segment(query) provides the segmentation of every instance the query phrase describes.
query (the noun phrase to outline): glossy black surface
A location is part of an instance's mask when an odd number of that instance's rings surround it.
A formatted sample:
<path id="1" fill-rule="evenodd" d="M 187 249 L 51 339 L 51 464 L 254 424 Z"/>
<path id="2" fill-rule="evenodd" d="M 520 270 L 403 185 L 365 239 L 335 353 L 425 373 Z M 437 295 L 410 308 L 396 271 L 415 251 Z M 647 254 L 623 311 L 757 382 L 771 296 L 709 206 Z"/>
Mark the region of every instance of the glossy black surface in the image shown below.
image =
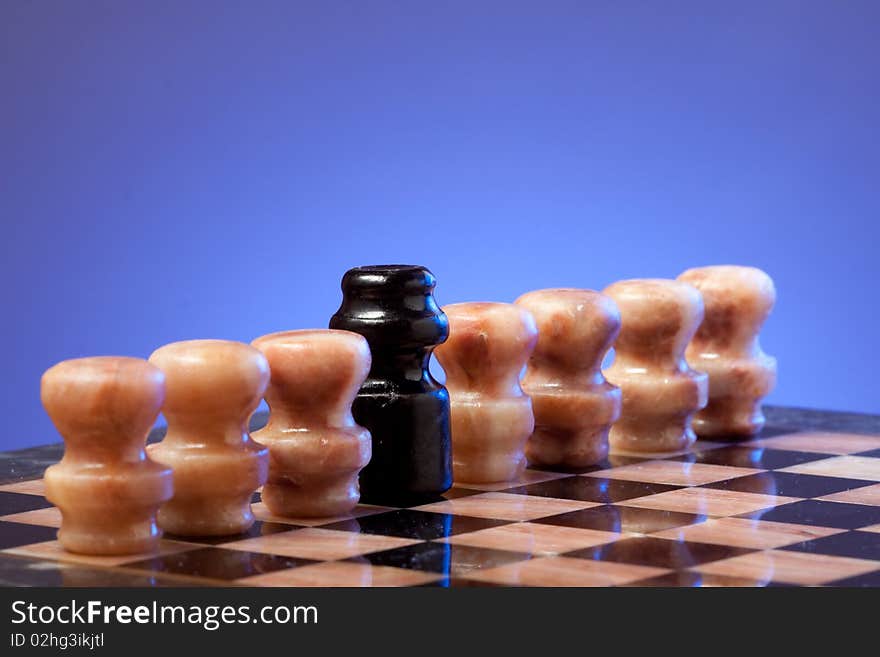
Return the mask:
<path id="1" fill-rule="evenodd" d="M 682 462 L 762 469 L 777 469 L 828 458 L 828 454 L 783 450 L 767 449 L 762 447 L 730 446 L 675 457 L 668 459 Z"/>
<path id="2" fill-rule="evenodd" d="M 176 553 L 125 564 L 125 568 L 186 575 L 213 579 L 232 580 L 270 572 L 298 567 L 316 562 L 310 560 L 267 554 L 211 547 Z"/>
<path id="3" fill-rule="evenodd" d="M 708 516 L 679 512 L 609 505 L 605 505 L 538 519 L 533 521 L 537 523 L 614 532 L 651 533 L 705 521 Z"/>
<path id="4" fill-rule="evenodd" d="M 361 517 L 321 526 L 325 529 L 336 529 L 345 531 L 426 540 L 433 540 L 454 535 L 507 524 L 508 521 L 412 510 L 407 508 L 399 510 Z"/>
<path id="5" fill-rule="evenodd" d="M 880 523 L 880 507 L 856 504 L 848 504 L 809 499 L 738 516 L 764 520 L 845 529 L 855 529 Z"/>
<path id="6" fill-rule="evenodd" d="M 880 561 L 880 533 L 872 532 L 849 531 L 804 542 L 784 547 L 785 550 L 808 552 L 829 555 L 873 560 Z"/>
<path id="7" fill-rule="evenodd" d="M 752 551 L 729 546 L 671 540 L 649 537 L 636 537 L 625 539 L 608 544 L 567 553 L 563 556 L 642 565 L 684 570 L 700 564 L 741 555 Z"/>
<path id="8" fill-rule="evenodd" d="M 41 496 L 21 494 L 20 493 L 0 491 L 0 516 L 24 512 L 43 508 L 47 508 L 53 506 L 45 498 Z"/>
<path id="9" fill-rule="evenodd" d="M 587 476 L 579 476 L 552 480 L 504 490 L 507 493 L 605 503 L 611 503 L 674 490 L 681 487 L 672 485 L 638 482 Z"/>
<path id="10" fill-rule="evenodd" d="M 876 570 L 865 574 L 843 579 L 828 583 L 826 586 L 843 587 L 880 587 L 880 570 Z"/>
<path id="11" fill-rule="evenodd" d="M 181 536 L 169 533 L 164 533 L 164 539 L 209 545 L 218 545 L 234 541 L 241 540 L 285 532 L 300 528 L 302 526 L 291 524 L 260 521 L 255 521 L 249 529 L 244 533 L 232 535 L 195 537 Z"/>
<path id="12" fill-rule="evenodd" d="M 849 479 L 782 472 L 765 472 L 707 484 L 702 487 L 763 494 L 797 497 L 819 497 L 874 484 L 876 482 Z"/>
<path id="13" fill-rule="evenodd" d="M 487 569 L 532 558 L 531 554 L 486 548 L 456 545 L 439 542 L 417 544 L 355 557 L 348 560 L 380 566 L 387 566 L 439 573 L 455 577 L 459 577 L 476 570 Z"/>
<path id="14" fill-rule="evenodd" d="M 54 540 L 57 534 L 57 529 L 50 527 L 40 526 L 14 522 L 0 521 L 0 549 L 6 549 L 19 547 L 30 544 Z"/>
<path id="15" fill-rule="evenodd" d="M 452 484 L 449 400 L 447 390 L 433 379 L 428 369 L 432 349 L 448 337 L 448 322 L 433 297 L 435 278 L 425 267 L 406 265 L 382 265 L 350 269 L 342 279 L 343 300 L 339 309 L 330 320 L 330 328 L 349 330 L 363 335 L 370 344 L 373 365 L 352 407 L 356 422 L 370 430 L 372 437 L 372 458 L 360 475 L 362 500 L 373 503 L 410 496 L 436 496 L 448 490 Z"/>
<path id="16" fill-rule="evenodd" d="M 779 582 L 756 580 L 737 580 L 731 577 L 708 575 L 699 572 L 684 570 L 626 583 L 625 587 L 656 587 L 660 588 L 677 587 L 699 587 L 707 585 L 716 585 L 723 582 L 725 586 L 748 586 L 792 588 L 794 585 Z"/>

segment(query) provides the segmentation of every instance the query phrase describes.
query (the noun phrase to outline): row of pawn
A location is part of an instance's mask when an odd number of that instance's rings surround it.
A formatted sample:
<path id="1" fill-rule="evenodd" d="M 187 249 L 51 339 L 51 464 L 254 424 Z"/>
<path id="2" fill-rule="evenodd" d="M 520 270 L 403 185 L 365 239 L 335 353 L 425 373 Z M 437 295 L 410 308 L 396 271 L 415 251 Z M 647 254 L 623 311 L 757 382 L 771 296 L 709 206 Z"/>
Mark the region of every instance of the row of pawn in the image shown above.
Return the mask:
<path id="1" fill-rule="evenodd" d="M 325 517 L 347 514 L 359 501 L 358 474 L 371 461 L 371 431 L 356 423 L 350 408 L 371 369 L 371 348 L 365 337 L 347 330 L 317 329 L 273 333 L 247 344 L 220 340 L 179 341 L 157 349 L 149 358 L 99 357 L 64 361 L 44 373 L 41 392 L 44 406 L 67 444 L 63 460 L 45 472 L 46 495 L 63 513 L 59 541 L 70 551 L 92 554 L 124 554 L 150 551 L 163 531 L 180 536 L 215 536 L 245 532 L 253 523 L 252 494 L 262 486 L 262 501 L 274 516 Z M 676 280 L 645 279 L 617 282 L 601 292 L 579 289 L 550 289 L 527 293 L 512 303 L 463 303 L 443 306 L 450 333 L 433 351 L 445 372 L 450 403 L 453 471 L 457 482 L 488 483 L 516 480 L 528 463 L 538 467 L 574 469 L 600 462 L 611 448 L 618 452 L 659 453 L 687 448 L 696 436 L 753 435 L 763 426 L 760 402 L 775 383 L 775 361 L 761 351 L 757 336 L 776 299 L 771 279 L 757 268 L 726 266 L 688 270 Z M 251 437 L 247 422 L 264 396 L 270 408 L 269 423 Z M 169 426 L 164 441 L 145 447 L 145 437 L 161 410 Z M 613 345 L 616 359 L 603 373 L 602 363 Z"/>

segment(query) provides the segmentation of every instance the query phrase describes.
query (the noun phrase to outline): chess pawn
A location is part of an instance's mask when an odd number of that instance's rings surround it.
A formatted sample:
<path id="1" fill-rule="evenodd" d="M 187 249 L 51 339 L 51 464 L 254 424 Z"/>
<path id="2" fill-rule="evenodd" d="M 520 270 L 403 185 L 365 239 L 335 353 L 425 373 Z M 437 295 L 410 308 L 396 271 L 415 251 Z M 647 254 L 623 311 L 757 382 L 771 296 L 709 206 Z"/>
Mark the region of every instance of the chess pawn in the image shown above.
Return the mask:
<path id="1" fill-rule="evenodd" d="M 372 438 L 372 458 L 361 472 L 360 483 L 363 498 L 375 501 L 435 497 L 450 488 L 452 478 L 448 392 L 429 374 L 428 365 L 433 348 L 445 341 L 448 335 L 448 320 L 437 305 L 433 295 L 436 279 L 425 267 L 405 265 L 379 265 L 350 269 L 344 276 L 342 282 L 343 299 L 340 307 L 330 320 L 330 328 L 348 330 L 361 334 L 368 340 L 372 357 L 371 369 L 352 406 L 354 421 L 370 431 Z"/>
<path id="2" fill-rule="evenodd" d="M 368 431 L 355 423 L 351 413 L 351 405 L 370 368 L 371 358 L 368 344 L 362 336 L 351 332 L 324 329 L 281 332 L 259 337 L 251 343 L 265 355 L 271 370 L 271 379 L 265 397 L 270 409 L 269 423 L 254 435 L 255 440 L 268 447 L 270 457 L 268 479 L 262 490 L 262 501 L 274 515 L 292 517 L 323 517 L 343 515 L 355 507 L 359 499 L 358 473 L 370 461 L 371 437 Z"/>
<path id="3" fill-rule="evenodd" d="M 534 427 L 531 399 L 523 393 L 518 379 L 537 341 L 537 330 L 534 319 L 527 310 L 508 303 L 462 303 L 444 306 L 443 310 L 449 321 L 449 339 L 435 349 L 435 355 L 446 373 L 446 386 L 450 396 L 453 475 L 455 481 L 482 484 L 515 480 L 525 468 L 524 446 Z"/>
<path id="4" fill-rule="evenodd" d="M 695 432 L 702 437 L 748 437 L 757 434 L 765 424 L 760 401 L 774 388 L 776 380 L 776 359 L 763 353 L 759 341 L 759 331 L 773 308 L 776 295 L 772 279 L 760 269 L 740 266 L 714 266 L 690 269 L 679 276 L 678 280 L 691 284 L 701 292 L 705 307 L 705 318 L 686 351 L 687 360 L 694 367 L 707 373 L 709 378 L 709 404 L 695 416 L 693 422 Z"/>
<path id="5" fill-rule="evenodd" d="M 691 424 L 692 415 L 707 404 L 708 379 L 705 373 L 691 370 L 684 358 L 684 350 L 703 319 L 703 304 L 700 293 L 691 285 L 667 279 L 638 279 L 617 282 L 606 288 L 605 293 L 616 302 L 621 314 L 622 328 L 614 346 L 615 360 L 605 373 L 608 380 L 622 388 L 622 416 L 612 427 L 609 438 L 611 450 L 649 453 L 683 450 L 696 440 Z"/>
<path id="6" fill-rule="evenodd" d="M 172 496 L 172 475 L 169 469 L 147 458 L 144 447 L 147 434 L 158 416 L 164 393 L 164 377 L 159 370 L 142 359 L 119 357 L 95 357 L 64 361 L 45 371 L 41 381 L 41 399 L 46 410 L 65 442 L 64 456 L 59 463 L 48 468 L 45 474 L 46 498 L 60 509 L 63 521 L 57 539 L 66 550 L 89 555 L 121 555 L 148 552 L 155 548 L 161 535 L 156 523 L 157 508 Z"/>
<path id="7" fill-rule="evenodd" d="M 621 396 L 619 389 L 607 382 L 601 373 L 601 362 L 620 330 L 620 317 L 614 301 L 595 291 L 583 289 L 545 289 L 527 293 L 516 300 L 516 305 L 529 310 L 537 322 L 538 340 L 521 385 L 532 400 L 535 417 L 535 429 L 526 446 L 527 458 L 532 465 L 570 469 L 587 467 L 603 460 L 608 455 L 608 434 L 610 426 L 620 415 Z"/>
<path id="8" fill-rule="evenodd" d="M 246 531 L 254 521 L 250 504 L 253 493 L 266 481 L 268 466 L 268 450 L 251 439 L 247 427 L 248 419 L 258 405 L 269 379 L 269 368 L 265 357 L 256 349 L 243 343 L 220 340 L 194 340 L 168 344 L 155 351 L 148 360 L 164 372 L 166 379 L 166 395 L 162 411 L 168 423 L 167 433 L 163 441 L 147 448 L 151 458 L 172 468 L 174 479 L 174 497 L 159 509 L 158 524 L 168 532 L 183 536 L 211 536 L 236 534 Z"/>

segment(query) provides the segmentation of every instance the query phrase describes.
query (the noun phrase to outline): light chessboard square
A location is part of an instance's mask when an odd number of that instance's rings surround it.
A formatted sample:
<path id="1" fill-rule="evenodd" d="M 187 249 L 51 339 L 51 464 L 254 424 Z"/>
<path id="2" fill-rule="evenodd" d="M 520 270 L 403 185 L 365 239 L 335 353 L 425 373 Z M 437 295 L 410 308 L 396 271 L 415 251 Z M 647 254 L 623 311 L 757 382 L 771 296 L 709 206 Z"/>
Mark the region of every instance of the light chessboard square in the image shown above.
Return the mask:
<path id="1" fill-rule="evenodd" d="M 523 522 L 519 522 L 440 539 L 446 543 L 502 550 L 509 550 L 538 555 L 553 555 L 612 542 L 620 539 L 622 534 L 598 530 L 584 529 Z"/>
<path id="2" fill-rule="evenodd" d="M 468 575 L 468 579 L 505 585 L 551 587 L 581 587 L 614 586 L 667 573 L 668 569 L 621 563 L 592 561 L 584 559 L 557 556 L 539 558 L 509 564 L 495 568 L 476 572 Z"/>
<path id="3" fill-rule="evenodd" d="M 304 528 L 247 539 L 223 543 L 224 548 L 318 560 L 337 560 L 379 551 L 415 544 L 418 540 L 379 535 L 358 533 L 316 528 Z"/>
<path id="4" fill-rule="evenodd" d="M 797 465 L 782 469 L 781 471 L 794 473 L 872 481 L 880 481 L 880 458 L 875 458 L 846 455 Z"/>
<path id="5" fill-rule="evenodd" d="M 32 495 L 45 496 L 45 485 L 43 479 L 35 479 L 8 484 L 0 485 L 0 491 L 13 492 Z"/>
<path id="6" fill-rule="evenodd" d="M 253 586 L 298 587 L 406 587 L 426 584 L 443 578 L 439 574 L 386 566 L 340 561 L 331 561 L 292 569 L 275 571 L 237 580 L 239 584 Z"/>
<path id="7" fill-rule="evenodd" d="M 759 473 L 763 470 L 749 468 L 665 460 L 653 460 L 590 473 L 583 476 L 608 478 L 650 483 L 666 484 L 684 486 L 695 486 Z"/>
<path id="8" fill-rule="evenodd" d="M 868 451 L 880 448 L 880 436 L 825 432 L 799 432 L 763 439 L 759 439 L 751 442 L 749 446 L 766 447 L 774 449 L 842 455 Z"/>
<path id="9" fill-rule="evenodd" d="M 755 549 L 772 549 L 834 534 L 846 531 L 840 529 L 783 523 L 745 518 L 724 517 L 711 519 L 704 523 L 665 530 L 651 535 L 674 540 L 708 543 Z"/>
<path id="10" fill-rule="evenodd" d="M 876 485 L 861 487 L 817 498 L 822 500 L 838 502 L 880 506 L 880 483 Z"/>
<path id="11" fill-rule="evenodd" d="M 458 498 L 417 507 L 413 510 L 512 521 L 525 521 L 587 508 L 598 505 L 597 503 L 542 497 L 535 497 L 497 492 L 490 492 L 476 495 Z"/>
<path id="12" fill-rule="evenodd" d="M 777 506 L 796 501 L 800 498 L 785 497 L 709 488 L 685 488 L 677 490 L 621 502 L 620 506 L 629 506 L 713 516 L 732 516 Z"/>
<path id="13" fill-rule="evenodd" d="M 49 507 L 38 509 L 4 516 L 0 516 L 0 521 L 5 521 L 36 525 L 48 527 L 60 528 L 62 519 L 60 511 L 57 507 Z"/>

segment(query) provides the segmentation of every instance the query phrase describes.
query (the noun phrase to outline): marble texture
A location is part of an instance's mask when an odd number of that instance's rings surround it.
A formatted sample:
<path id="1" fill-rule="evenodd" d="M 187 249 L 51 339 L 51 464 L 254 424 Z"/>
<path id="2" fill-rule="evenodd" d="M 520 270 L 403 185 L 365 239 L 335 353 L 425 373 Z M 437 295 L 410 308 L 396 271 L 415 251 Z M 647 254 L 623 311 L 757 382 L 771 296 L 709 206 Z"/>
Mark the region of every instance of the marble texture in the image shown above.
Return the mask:
<path id="1" fill-rule="evenodd" d="M 527 310 L 512 304 L 502 303 L 460 303 L 442 307 L 449 322 L 449 336 L 446 342 L 436 347 L 434 353 L 446 374 L 446 387 L 450 395 L 453 477 L 455 482 L 489 484 L 516 480 L 526 468 L 524 447 L 535 426 L 531 399 L 524 394 L 519 381 L 521 372 L 532 353 L 538 338 L 535 320 Z"/>
<path id="2" fill-rule="evenodd" d="M 166 390 L 162 372 L 144 360 L 124 357 L 94 357 L 64 361 L 45 371 L 41 381 L 41 399 L 46 410 L 65 442 L 66 448 L 61 462 L 48 468 L 44 476 L 46 498 L 60 509 L 62 517 L 58 540 L 66 551 L 87 555 L 126 555 L 155 550 L 161 534 L 156 525 L 157 508 L 172 495 L 172 471 L 148 459 L 144 449 L 147 433 L 157 417 Z"/>
<path id="3" fill-rule="evenodd" d="M 261 493 L 263 503 L 275 515 L 292 517 L 323 517 L 344 515 L 356 506 L 360 497 L 358 474 L 371 458 L 371 437 L 369 431 L 355 423 L 351 411 L 352 402 L 370 370 L 371 358 L 367 341 L 361 335 L 347 331 L 320 329 L 279 332 L 257 338 L 251 344 L 264 354 L 270 366 L 272 378 L 264 396 L 270 408 L 269 424 L 253 435 L 255 439 L 269 448 L 269 475 Z"/>
<path id="4" fill-rule="evenodd" d="M 622 327 L 614 346 L 615 359 L 605 373 L 609 381 L 622 389 L 622 410 L 620 418 L 612 427 L 609 440 L 612 449 L 636 453 L 664 453 L 688 448 L 696 438 L 691 425 L 692 415 L 706 405 L 708 398 L 708 376 L 690 368 L 684 358 L 685 349 L 703 319 L 703 302 L 700 294 L 692 285 L 667 279 L 632 279 L 611 284 L 604 292 L 615 301 L 620 311 Z"/>
<path id="5" fill-rule="evenodd" d="M 762 270 L 751 267 L 724 265 L 690 269 L 680 275 L 678 280 L 691 284 L 701 292 L 704 305 L 704 318 L 686 351 L 686 359 L 694 369 L 708 373 L 709 380 L 709 397 L 707 406 L 693 417 L 693 428 L 699 437 L 735 436 L 748 437 L 758 434 L 765 422 L 760 403 L 775 387 L 777 367 L 776 359 L 764 353 L 759 343 L 759 332 L 775 304 L 776 292 L 772 279 Z"/>
<path id="6" fill-rule="evenodd" d="M 526 446 L 526 454 L 530 463 L 537 466 L 569 469 L 586 467 L 602 461 L 608 455 L 608 434 L 611 424 L 619 418 L 621 404 L 621 390 L 606 381 L 601 372 L 601 362 L 620 331 L 620 317 L 617 307 L 610 298 L 592 290 L 561 288 L 532 291 L 517 299 L 516 304 L 532 313 L 538 328 L 538 340 L 522 382 L 523 389 L 531 397 L 535 416 L 535 429 Z"/>
<path id="7" fill-rule="evenodd" d="M 158 520 L 164 530 L 180 536 L 209 536 L 234 534 L 246 531 L 255 520 L 250 505 L 252 494 L 266 481 L 268 468 L 268 450 L 250 437 L 247 426 L 249 418 L 256 408 L 269 381 L 269 365 L 260 351 L 243 343 L 220 340 L 196 340 L 173 343 L 160 348 L 151 355 L 150 362 L 165 373 L 166 391 L 162 412 L 169 425 L 164 441 L 147 448 L 152 459 L 172 468 L 174 477 L 174 496 L 160 508 Z"/>

